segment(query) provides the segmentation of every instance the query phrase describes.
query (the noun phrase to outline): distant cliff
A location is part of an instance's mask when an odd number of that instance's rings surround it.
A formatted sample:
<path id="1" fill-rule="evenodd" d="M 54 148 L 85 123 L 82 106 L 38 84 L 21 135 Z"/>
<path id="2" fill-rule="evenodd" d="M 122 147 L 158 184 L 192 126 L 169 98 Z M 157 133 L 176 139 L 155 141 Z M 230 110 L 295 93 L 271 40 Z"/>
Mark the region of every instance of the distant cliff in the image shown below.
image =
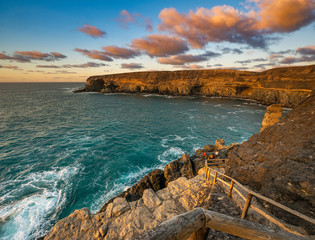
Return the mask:
<path id="1" fill-rule="evenodd" d="M 88 78 L 85 88 L 79 91 L 92 91 L 106 93 L 126 92 L 131 93 L 150 93 L 166 95 L 174 95 L 183 96 L 190 95 L 211 96 L 234 97 L 255 99 L 264 104 L 280 103 L 287 107 L 291 107 L 300 103 L 308 97 L 312 89 L 315 89 L 315 64 L 310 66 L 278 68 L 262 72 L 256 72 L 229 70 L 196 70 L 174 71 L 139 72 L 94 76 Z"/>

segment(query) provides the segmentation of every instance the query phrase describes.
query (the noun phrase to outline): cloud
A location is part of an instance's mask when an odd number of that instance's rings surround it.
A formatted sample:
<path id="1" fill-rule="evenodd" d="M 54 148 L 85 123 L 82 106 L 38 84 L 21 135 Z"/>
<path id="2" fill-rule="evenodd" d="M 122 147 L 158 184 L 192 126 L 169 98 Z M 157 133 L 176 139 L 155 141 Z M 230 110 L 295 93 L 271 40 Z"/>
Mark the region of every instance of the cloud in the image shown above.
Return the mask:
<path id="1" fill-rule="evenodd" d="M 301 48 L 299 48 L 295 51 L 298 53 L 304 55 L 315 55 L 315 45 L 311 46 L 309 46 Z"/>
<path id="2" fill-rule="evenodd" d="M 84 26 L 78 29 L 80 31 L 92 37 L 96 38 L 100 37 L 104 37 L 106 34 L 106 32 L 104 31 L 102 31 L 94 26 L 86 24 L 84 24 Z"/>
<path id="3" fill-rule="evenodd" d="M 283 58 L 284 56 L 280 54 L 272 54 L 270 55 L 269 56 L 270 61 L 271 60 L 275 60 L 279 58 Z"/>
<path id="4" fill-rule="evenodd" d="M 37 60 L 50 61 L 54 61 L 66 58 L 66 56 L 60 53 L 56 52 L 47 53 L 43 53 L 38 51 L 15 51 L 14 55 L 12 56 L 7 55 L 3 53 L 0 53 L 0 59 L 3 60 L 9 60 L 16 61 L 24 63 L 25 62 L 31 62 L 31 60 Z"/>
<path id="5" fill-rule="evenodd" d="M 136 63 L 122 63 L 121 66 L 121 68 L 134 69 L 139 69 L 144 67 L 140 64 Z"/>
<path id="6" fill-rule="evenodd" d="M 131 49 L 118 47 L 114 46 L 105 46 L 107 47 L 103 47 L 104 52 L 105 50 L 106 55 L 111 57 L 116 58 L 127 59 L 135 57 L 139 55 L 140 55 L 140 51 Z"/>
<path id="7" fill-rule="evenodd" d="M 113 61 L 113 58 L 118 59 L 127 59 L 135 57 L 141 54 L 142 53 L 138 50 L 113 46 L 107 46 L 102 48 L 104 51 L 93 50 L 89 50 L 76 48 L 75 51 L 82 53 L 82 54 L 94 59 L 97 59 L 105 61 Z"/>
<path id="8" fill-rule="evenodd" d="M 0 68 L 2 68 L 14 70 L 23 70 L 18 67 L 19 66 L 8 65 L 4 66 L 0 65 Z"/>
<path id="9" fill-rule="evenodd" d="M 266 67 L 270 66 L 274 66 L 277 64 L 273 63 L 263 63 L 265 64 L 260 64 L 252 66 L 255 68 L 266 69 Z"/>
<path id="10" fill-rule="evenodd" d="M 237 54 L 242 54 L 243 52 L 243 51 L 237 48 L 231 48 L 225 47 L 227 48 L 224 48 L 221 50 L 223 54 L 230 54 L 228 53 Z"/>
<path id="11" fill-rule="evenodd" d="M 104 52 L 96 50 L 90 50 L 75 48 L 75 51 L 79 52 L 86 56 L 91 57 L 89 58 L 96 59 L 106 61 L 113 61 L 113 59 L 107 56 L 108 55 Z"/>
<path id="12" fill-rule="evenodd" d="M 203 55 L 202 53 L 201 56 L 208 57 L 212 57 L 213 58 L 221 56 L 221 54 L 219 53 L 214 52 L 210 51 L 206 51 Z"/>
<path id="13" fill-rule="evenodd" d="M 185 69 L 192 69 L 196 70 L 200 69 L 204 69 L 204 66 L 195 64 L 191 65 L 174 65 L 173 67 Z"/>
<path id="14" fill-rule="evenodd" d="M 288 50 L 274 51 L 269 53 L 272 54 L 282 54 L 280 55 L 287 54 L 294 53 L 294 50 L 288 49 Z"/>
<path id="15" fill-rule="evenodd" d="M 189 49 L 186 42 L 179 38 L 180 37 L 173 36 L 161 35 L 153 34 L 155 35 L 150 35 L 145 37 L 145 38 L 136 39 L 132 40 L 131 47 L 138 50 L 141 50 L 147 53 L 151 57 L 155 56 L 159 57 L 163 57 L 171 55 L 175 55 L 183 53 Z"/>
<path id="16" fill-rule="evenodd" d="M 214 68 L 211 69 L 218 70 L 246 70 L 250 68 L 246 67 L 219 67 L 221 66 Z"/>
<path id="17" fill-rule="evenodd" d="M 208 60 L 207 56 L 201 55 L 183 54 L 182 55 L 178 55 L 167 57 L 162 57 L 158 58 L 158 62 L 162 64 L 180 65 L 183 65 L 187 63 L 200 62 Z"/>
<path id="18" fill-rule="evenodd" d="M 302 27 L 307 25 L 312 22 L 315 18 L 315 12 L 314 14 L 315 6 L 315 2 L 312 0 L 261 0 L 256 2 L 259 4 L 257 4 L 260 9 L 257 13 L 259 20 L 257 29 L 266 30 L 273 33 L 276 32 L 278 33 L 285 32 L 291 32 L 299 29 Z"/>
<path id="19" fill-rule="evenodd" d="M 285 64 L 289 64 L 301 62 L 310 62 L 315 61 L 315 55 L 311 55 L 313 56 L 309 56 L 295 57 L 291 57 L 293 56 L 283 58 L 280 62 L 280 63 Z"/>
<path id="20" fill-rule="evenodd" d="M 280 61 L 280 63 L 285 64 L 291 64 L 301 62 L 311 62 L 315 61 L 315 46 L 305 46 L 307 47 L 302 47 L 295 50 L 297 56 L 289 56 L 287 57 L 279 56 L 279 58 L 283 57 Z"/>
<path id="21" fill-rule="evenodd" d="M 115 20 L 120 23 L 119 26 L 123 28 L 128 29 L 128 24 L 133 23 L 138 25 L 139 26 L 144 26 L 147 31 L 152 32 L 153 30 L 153 28 L 151 18 L 147 17 L 144 16 L 139 13 L 135 13 L 131 14 L 127 11 L 126 10 L 122 10 L 120 13 L 119 18 Z"/>
<path id="22" fill-rule="evenodd" d="M 66 58 L 66 56 L 60 53 L 56 52 L 47 53 L 43 53 L 38 51 L 16 51 L 14 56 L 18 56 L 17 57 L 21 56 L 26 58 L 30 60 L 36 60 L 53 61 L 58 60 Z"/>
<path id="23" fill-rule="evenodd" d="M 64 70 L 59 70 L 61 71 L 49 72 L 45 72 L 45 74 L 76 74 L 76 72 L 72 72 Z"/>
<path id="24" fill-rule="evenodd" d="M 167 8 L 162 10 L 159 15 L 162 22 L 158 27 L 159 30 L 167 31 L 171 33 L 176 34 L 186 39 L 193 48 L 200 48 L 205 46 L 209 42 L 222 42 L 224 41 L 240 43 L 245 43 L 254 47 L 266 47 L 265 38 L 258 34 L 255 28 L 256 20 L 250 14 L 241 14 L 238 10 L 233 8 L 234 7 L 223 5 L 225 6 L 216 6 L 210 9 L 200 8 L 195 12 L 191 11 L 187 14 L 180 14 L 175 8 Z"/>
<path id="25" fill-rule="evenodd" d="M 267 48 L 270 41 L 279 38 L 275 33 L 282 33 L 295 31 L 311 23 L 315 18 L 315 4 L 313 0 L 248 0 L 254 2 L 254 6 L 247 12 L 242 12 L 230 6 L 225 5 L 221 6 L 216 6 L 210 9 L 204 8 L 200 8 L 195 11 L 189 11 L 189 13 L 181 14 L 174 8 L 166 8 L 161 11 L 159 15 L 161 23 L 158 27 L 159 30 L 175 34 L 187 40 L 193 48 L 202 48 L 209 42 L 222 42 L 243 43 L 255 48 Z"/>
<path id="26" fill-rule="evenodd" d="M 87 63 L 81 64 L 77 64 L 73 65 L 69 64 L 59 65 L 38 65 L 35 67 L 42 68 L 83 68 L 96 67 L 109 66 L 106 64 L 100 63 L 88 62 Z"/>
<path id="27" fill-rule="evenodd" d="M 262 62 L 267 60 L 263 58 L 256 58 L 254 59 L 250 59 L 238 61 L 235 61 L 235 63 L 239 63 L 244 65 L 255 62 Z"/>

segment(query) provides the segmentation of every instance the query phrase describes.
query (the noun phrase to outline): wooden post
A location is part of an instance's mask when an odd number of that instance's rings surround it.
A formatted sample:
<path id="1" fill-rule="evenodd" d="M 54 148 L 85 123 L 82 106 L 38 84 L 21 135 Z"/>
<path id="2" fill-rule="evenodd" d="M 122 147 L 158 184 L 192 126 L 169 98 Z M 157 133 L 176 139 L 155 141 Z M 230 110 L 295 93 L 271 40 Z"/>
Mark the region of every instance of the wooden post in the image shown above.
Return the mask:
<path id="1" fill-rule="evenodd" d="M 263 240 L 267 239 L 278 240 L 306 240 L 305 238 L 280 230 L 275 231 L 265 226 L 245 220 L 240 219 L 216 212 L 211 211 L 200 208 L 196 208 L 193 210 L 176 216 L 145 232 L 140 235 L 132 237 L 135 240 L 173 240 L 186 239 L 193 234 L 193 237 L 203 237 L 206 235 L 194 233 L 206 227 L 247 239 L 254 240 Z"/>
<path id="2" fill-rule="evenodd" d="M 217 183 L 216 182 L 217 176 L 217 171 L 215 171 L 215 176 L 214 177 L 213 184 Z"/>
<path id="3" fill-rule="evenodd" d="M 211 174 L 211 168 L 208 168 L 207 183 L 209 180 L 209 178 Z"/>
<path id="4" fill-rule="evenodd" d="M 246 216 L 248 209 L 250 205 L 251 200 L 253 195 L 250 193 L 249 192 L 244 206 L 243 212 L 241 217 L 243 220 Z"/>
<path id="5" fill-rule="evenodd" d="M 234 182 L 232 179 L 231 182 L 229 190 L 228 197 L 231 197 L 232 192 L 234 184 Z"/>

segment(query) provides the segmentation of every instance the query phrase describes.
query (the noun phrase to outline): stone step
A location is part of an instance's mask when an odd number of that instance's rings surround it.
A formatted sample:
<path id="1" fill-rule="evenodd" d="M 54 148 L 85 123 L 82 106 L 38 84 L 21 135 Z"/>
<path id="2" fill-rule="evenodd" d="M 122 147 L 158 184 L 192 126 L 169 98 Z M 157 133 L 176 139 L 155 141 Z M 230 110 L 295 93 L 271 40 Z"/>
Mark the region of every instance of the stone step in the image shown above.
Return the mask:
<path id="1" fill-rule="evenodd" d="M 206 182 L 202 173 L 193 178 L 188 180 L 183 176 L 169 183 L 167 187 L 156 192 L 151 189 L 144 190 L 142 199 L 132 202 L 127 202 L 125 198 L 116 198 L 113 202 L 108 204 L 105 211 L 94 215 L 89 212 L 87 208 L 76 211 L 67 217 L 59 221 L 45 238 L 46 240 L 57 239 L 103 239 L 107 240 L 112 239 L 132 239 L 139 234 L 150 229 L 167 220 L 175 216 L 191 210 L 197 207 L 201 207 L 227 214 L 231 214 L 231 216 L 240 216 L 240 212 L 233 204 L 229 198 L 227 198 L 218 184 L 212 185 Z M 221 239 L 240 239 L 238 238 L 228 238 L 228 234 L 210 231 L 209 239 L 214 236 L 225 236 Z"/>

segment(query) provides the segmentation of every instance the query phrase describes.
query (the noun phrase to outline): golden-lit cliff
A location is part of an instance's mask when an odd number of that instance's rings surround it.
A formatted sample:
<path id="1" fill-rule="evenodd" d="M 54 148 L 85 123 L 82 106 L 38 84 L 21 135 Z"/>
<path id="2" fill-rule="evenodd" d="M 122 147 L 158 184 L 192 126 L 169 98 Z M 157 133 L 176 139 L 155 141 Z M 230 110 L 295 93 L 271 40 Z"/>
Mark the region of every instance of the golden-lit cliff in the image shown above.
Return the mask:
<path id="1" fill-rule="evenodd" d="M 139 93 L 150 93 L 172 95 L 179 95 L 183 96 L 188 95 L 235 97 L 255 99 L 265 104 L 279 103 L 285 106 L 290 107 L 297 105 L 309 96 L 312 89 L 315 89 L 315 64 L 310 66 L 278 68 L 262 72 L 256 72 L 229 70 L 196 70 L 174 71 L 138 72 L 96 76 L 92 76 L 87 79 L 86 88 L 80 91 L 94 91 L 104 93 L 120 92 Z"/>

